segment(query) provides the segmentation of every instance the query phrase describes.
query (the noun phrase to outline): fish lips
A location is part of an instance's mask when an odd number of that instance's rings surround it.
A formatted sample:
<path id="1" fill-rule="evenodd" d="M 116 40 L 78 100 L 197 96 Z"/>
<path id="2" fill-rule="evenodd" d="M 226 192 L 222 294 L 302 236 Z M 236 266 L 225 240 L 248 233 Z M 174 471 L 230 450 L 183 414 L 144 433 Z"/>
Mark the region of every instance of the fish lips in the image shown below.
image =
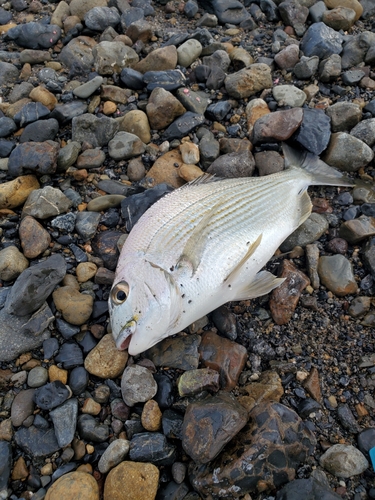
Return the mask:
<path id="1" fill-rule="evenodd" d="M 116 340 L 116 346 L 118 350 L 122 351 L 128 348 L 131 341 L 132 335 L 135 332 L 136 328 L 136 323 L 135 321 L 131 321 L 121 330 L 119 335 Z"/>

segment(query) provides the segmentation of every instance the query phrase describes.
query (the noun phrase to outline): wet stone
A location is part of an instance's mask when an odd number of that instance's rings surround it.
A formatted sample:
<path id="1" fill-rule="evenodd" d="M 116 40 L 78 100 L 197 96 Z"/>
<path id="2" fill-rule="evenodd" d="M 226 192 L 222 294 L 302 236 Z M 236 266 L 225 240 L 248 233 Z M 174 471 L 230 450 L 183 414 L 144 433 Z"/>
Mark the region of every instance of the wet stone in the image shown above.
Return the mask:
<path id="1" fill-rule="evenodd" d="M 59 124 L 57 120 L 53 118 L 46 120 L 39 120 L 26 126 L 20 138 L 20 143 L 29 142 L 42 142 L 50 140 L 54 140 L 58 132 L 59 128 Z"/>
<path id="2" fill-rule="evenodd" d="M 82 439 L 84 439 L 98 443 L 104 442 L 108 439 L 109 435 L 109 429 L 108 425 L 98 423 L 96 419 L 92 415 L 82 414 L 78 417 L 78 421 L 77 428 L 79 433 Z"/>
<path id="3" fill-rule="evenodd" d="M 157 402 L 152 399 L 148 401 L 144 405 L 142 412 L 141 418 L 141 422 L 145 430 L 150 431 L 158 431 L 161 427 L 161 422 L 162 414 Z"/>
<path id="4" fill-rule="evenodd" d="M 320 461 L 321 466 L 336 477 L 347 478 L 360 474 L 366 470 L 370 465 L 365 457 L 358 449 L 351 445 L 341 444 L 336 444 L 331 447 L 321 456 Z"/>
<path id="5" fill-rule="evenodd" d="M 88 28 L 97 31 L 104 31 L 108 26 L 112 26 L 114 29 L 120 22 L 120 16 L 117 9 L 114 7 L 94 7 L 86 13 L 84 18 L 85 24 Z"/>
<path id="6" fill-rule="evenodd" d="M 280 286 L 273 290 L 271 294 L 270 305 L 271 313 L 274 321 L 279 325 L 286 324 L 291 318 L 297 305 L 302 292 L 310 282 L 307 276 L 296 268 L 289 260 L 283 260 L 281 271 L 278 277 L 285 278 L 285 281 Z"/>
<path id="7" fill-rule="evenodd" d="M 60 447 L 63 448 L 72 442 L 76 428 L 77 419 L 78 411 L 78 403 L 77 399 L 73 398 L 67 401 L 50 412 L 50 416 L 53 423 L 57 441 Z"/>
<path id="8" fill-rule="evenodd" d="M 151 93 L 146 108 L 147 115 L 152 129 L 160 130 L 170 125 L 175 118 L 186 112 L 185 108 L 177 98 L 170 92 L 161 87 L 156 87 Z"/>
<path id="9" fill-rule="evenodd" d="M 77 100 L 63 104 L 58 104 L 51 113 L 50 116 L 51 118 L 55 118 L 63 125 L 71 121 L 75 117 L 85 114 L 87 110 L 87 103 Z"/>
<path id="10" fill-rule="evenodd" d="M 319 260 L 318 271 L 322 284 L 338 296 L 343 296 L 356 293 L 358 288 L 353 272 L 351 264 L 347 258 L 342 255 L 338 254 L 331 256 L 322 256 Z"/>
<path id="11" fill-rule="evenodd" d="M 50 360 L 55 354 L 57 354 L 59 348 L 59 344 L 57 339 L 55 338 L 49 338 L 51 339 L 46 339 L 43 343 L 43 347 L 44 359 Z"/>
<path id="12" fill-rule="evenodd" d="M 54 429 L 39 429 L 34 426 L 30 426 L 29 428 L 21 427 L 15 434 L 15 441 L 18 446 L 27 453 L 35 458 L 42 458 L 51 455 L 60 449 L 56 439 Z"/>
<path id="13" fill-rule="evenodd" d="M 114 270 L 116 267 L 119 253 L 117 247 L 117 242 L 122 234 L 122 233 L 115 231 L 106 231 L 96 235 L 92 241 L 92 246 L 97 256 L 99 256 L 103 261 L 105 267 L 110 270 Z"/>
<path id="14" fill-rule="evenodd" d="M 27 216 L 22 219 L 19 228 L 19 234 L 23 251 L 25 257 L 30 258 L 34 258 L 43 253 L 48 248 L 51 241 L 51 238 L 49 234 L 40 223 L 36 221 L 33 217 Z"/>
<path id="15" fill-rule="evenodd" d="M 253 141 L 255 144 L 264 142 L 281 141 L 287 140 L 298 128 L 301 124 L 303 119 L 303 109 L 298 108 L 282 111 L 277 111 L 273 113 L 269 113 L 262 116 L 254 123 L 253 134 Z"/>
<path id="16" fill-rule="evenodd" d="M 237 329 L 236 318 L 234 314 L 230 312 L 226 306 L 222 306 L 212 312 L 212 320 L 215 326 L 221 334 L 231 340 L 236 340 L 237 336 Z"/>
<path id="17" fill-rule="evenodd" d="M 99 223 L 100 218 L 100 214 L 96 212 L 85 211 L 83 212 L 79 212 L 76 217 L 75 228 L 77 232 L 83 239 L 85 241 L 89 240 L 95 235 L 97 227 Z"/>
<path id="18" fill-rule="evenodd" d="M 208 368 L 202 368 L 204 369 L 189 370 L 183 373 L 179 378 L 177 382 L 178 390 L 181 397 L 194 395 L 204 390 L 208 390 L 213 392 L 217 392 L 220 386 L 219 383 L 219 373 L 215 370 Z"/>
<path id="19" fill-rule="evenodd" d="M 263 63 L 254 63 L 249 68 L 245 68 L 235 73 L 228 75 L 225 79 L 225 87 L 229 95 L 237 99 L 251 96 L 267 88 L 272 88 L 272 82 L 270 67 Z"/>
<path id="20" fill-rule="evenodd" d="M 156 393 L 154 399 L 158 404 L 161 409 L 165 409 L 170 407 L 174 403 L 173 385 L 171 380 L 168 376 L 161 373 L 154 374 L 154 378 L 157 383 L 158 388 Z"/>
<path id="21" fill-rule="evenodd" d="M 128 406 L 133 406 L 139 402 L 145 402 L 153 398 L 157 391 L 157 385 L 150 370 L 139 365 L 127 366 L 123 373 L 121 381 L 121 390 L 123 399 Z"/>
<path id="22" fill-rule="evenodd" d="M 218 335 L 213 331 L 206 331 L 202 336 L 202 340 L 199 349 L 200 358 L 203 366 L 218 371 L 220 375 L 220 387 L 225 390 L 230 390 L 234 388 L 245 365 L 247 358 L 247 352 L 245 348 L 239 344 L 223 338 Z"/>
<path id="23" fill-rule="evenodd" d="M 28 386 L 34 388 L 40 387 L 48 382 L 48 372 L 45 367 L 39 366 L 37 366 L 30 370 L 30 371 L 28 375 L 27 382 Z"/>
<path id="24" fill-rule="evenodd" d="M 185 370 L 189 370 L 198 368 L 199 360 L 199 356 L 198 349 L 201 342 L 201 337 L 195 334 L 187 336 L 179 336 L 172 338 L 168 338 L 160 342 L 145 352 L 147 358 L 151 359 L 155 366 L 165 366 Z"/>
<path id="25" fill-rule="evenodd" d="M 29 263 L 25 256 L 20 252 L 16 246 L 10 246 L 0 250 L 0 279 L 7 281 L 12 281 L 19 277 L 24 270 L 28 268 Z"/>
<path id="26" fill-rule="evenodd" d="M 83 366 L 77 366 L 71 370 L 69 378 L 69 385 L 74 395 L 79 395 L 83 393 L 88 383 L 89 379 L 89 375 Z"/>
<path id="27" fill-rule="evenodd" d="M 62 366 L 66 369 L 70 369 L 83 364 L 83 357 L 82 352 L 80 348 L 77 343 L 73 341 L 69 341 L 62 344 L 62 345 L 57 356 L 55 356 L 55 361 L 58 363 L 62 363 Z"/>
<path id="28" fill-rule="evenodd" d="M 50 114 L 50 110 L 40 102 L 29 102 L 14 116 L 14 120 L 20 127 L 24 127 L 26 125 L 30 123 L 35 122 L 39 119 L 44 118 Z"/>
<path id="29" fill-rule="evenodd" d="M 97 76 L 83 84 L 73 90 L 73 94 L 82 99 L 85 99 L 89 97 L 102 85 L 103 81 L 103 77 L 99 76 Z"/>
<path id="30" fill-rule="evenodd" d="M 343 404 L 338 406 L 337 411 L 338 418 L 342 426 L 350 432 L 354 434 L 358 434 L 358 433 L 361 429 L 349 407 L 347 404 Z"/>
<path id="31" fill-rule="evenodd" d="M 79 327 L 71 324 L 67 322 L 60 318 L 56 318 L 56 325 L 59 332 L 63 337 L 63 338 L 68 340 L 78 333 L 79 333 L 80 329 Z"/>
<path id="32" fill-rule="evenodd" d="M 14 121 L 10 118 L 6 117 L 1 117 L 0 120 L 0 137 L 6 137 L 10 135 L 17 130 L 17 126 Z"/>
<path id="33" fill-rule="evenodd" d="M 180 116 L 168 127 L 163 136 L 164 140 L 170 141 L 174 139 L 180 139 L 188 134 L 204 122 L 204 116 L 190 111 L 188 111 Z"/>
<path id="34" fill-rule="evenodd" d="M 60 405 L 70 397 L 70 393 L 66 386 L 58 380 L 49 383 L 42 387 L 36 389 L 34 397 L 35 402 L 41 409 L 46 410 L 50 410 Z"/>
<path id="35" fill-rule="evenodd" d="M 175 461 L 176 455 L 176 447 L 168 443 L 166 438 L 163 434 L 156 432 L 145 432 L 143 433 L 135 434 L 131 440 L 129 454 L 130 459 L 136 462 L 150 462 L 156 465 L 170 465 Z"/>

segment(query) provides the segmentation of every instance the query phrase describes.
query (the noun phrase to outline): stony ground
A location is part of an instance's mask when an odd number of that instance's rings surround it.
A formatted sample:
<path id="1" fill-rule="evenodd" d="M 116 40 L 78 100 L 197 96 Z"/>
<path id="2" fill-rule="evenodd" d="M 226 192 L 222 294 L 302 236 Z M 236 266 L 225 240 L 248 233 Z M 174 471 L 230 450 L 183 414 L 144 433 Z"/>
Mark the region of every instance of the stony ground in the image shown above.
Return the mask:
<path id="1" fill-rule="evenodd" d="M 74 0 L 58 3 L 21 0 L 0 1 L 0 234 L 0 498 L 164 499 L 241 498 L 248 500 L 295 499 L 375 499 L 375 475 L 368 451 L 375 446 L 375 302 L 375 166 L 375 73 L 374 3 L 370 0 L 288 0 L 276 5 L 271 0 L 249 1 L 153 2 L 149 0 Z M 109 323 L 107 302 L 119 253 L 125 237 L 145 210 L 161 196 L 208 171 L 221 178 L 266 175 L 283 170 L 282 140 L 348 173 L 354 187 L 310 187 L 314 211 L 307 222 L 284 242 L 266 269 L 287 279 L 277 290 L 259 299 L 226 305 L 191 325 L 187 331 L 134 358 L 115 349 Z"/>

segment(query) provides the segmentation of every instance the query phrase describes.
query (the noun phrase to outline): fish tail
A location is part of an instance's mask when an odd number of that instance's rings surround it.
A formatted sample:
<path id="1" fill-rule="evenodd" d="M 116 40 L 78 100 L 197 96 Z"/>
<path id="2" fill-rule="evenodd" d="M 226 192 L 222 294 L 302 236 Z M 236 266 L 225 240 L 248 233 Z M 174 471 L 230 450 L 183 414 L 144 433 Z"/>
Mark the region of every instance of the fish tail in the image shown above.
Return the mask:
<path id="1" fill-rule="evenodd" d="M 310 184 L 315 185 L 354 186 L 355 182 L 343 173 L 328 165 L 317 156 L 309 152 L 296 150 L 283 142 L 282 146 L 285 162 L 285 167 L 288 168 L 298 167 L 303 169 L 310 174 L 311 179 Z"/>

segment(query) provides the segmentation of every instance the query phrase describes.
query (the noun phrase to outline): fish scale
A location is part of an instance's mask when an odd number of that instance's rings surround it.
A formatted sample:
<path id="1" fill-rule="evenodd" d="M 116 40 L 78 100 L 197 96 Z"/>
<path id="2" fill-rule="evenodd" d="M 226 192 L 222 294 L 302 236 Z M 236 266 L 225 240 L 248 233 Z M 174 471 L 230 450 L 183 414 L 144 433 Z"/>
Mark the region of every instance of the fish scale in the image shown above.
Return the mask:
<path id="1" fill-rule="evenodd" d="M 113 334 L 119 349 L 129 348 L 129 353 L 133 355 L 142 352 L 164 338 L 180 331 L 204 315 L 228 301 L 248 299 L 268 293 L 283 281 L 262 269 L 282 242 L 310 215 L 312 206 L 307 190 L 309 185 L 327 184 L 345 186 L 352 185 L 351 181 L 309 153 L 296 152 L 285 145 L 284 149 L 286 170 L 266 177 L 230 179 L 213 179 L 205 176 L 165 196 L 149 208 L 136 224 L 126 240 L 121 252 L 109 301 L 109 307 Z"/>

